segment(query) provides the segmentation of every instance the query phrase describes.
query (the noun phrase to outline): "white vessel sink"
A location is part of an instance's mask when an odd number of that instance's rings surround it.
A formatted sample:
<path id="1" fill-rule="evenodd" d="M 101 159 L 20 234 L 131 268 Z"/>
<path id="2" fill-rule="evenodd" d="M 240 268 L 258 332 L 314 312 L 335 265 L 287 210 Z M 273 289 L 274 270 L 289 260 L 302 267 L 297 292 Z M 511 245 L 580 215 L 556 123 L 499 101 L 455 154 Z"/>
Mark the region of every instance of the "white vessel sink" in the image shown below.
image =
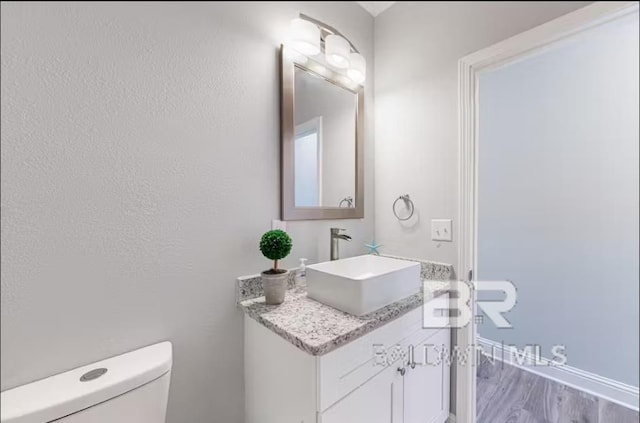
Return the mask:
<path id="1" fill-rule="evenodd" d="M 307 266 L 307 296 L 317 301 L 351 314 L 361 316 L 419 292 L 421 286 L 420 275 L 420 264 L 415 262 L 371 255 L 365 255 L 333 261 Z"/>

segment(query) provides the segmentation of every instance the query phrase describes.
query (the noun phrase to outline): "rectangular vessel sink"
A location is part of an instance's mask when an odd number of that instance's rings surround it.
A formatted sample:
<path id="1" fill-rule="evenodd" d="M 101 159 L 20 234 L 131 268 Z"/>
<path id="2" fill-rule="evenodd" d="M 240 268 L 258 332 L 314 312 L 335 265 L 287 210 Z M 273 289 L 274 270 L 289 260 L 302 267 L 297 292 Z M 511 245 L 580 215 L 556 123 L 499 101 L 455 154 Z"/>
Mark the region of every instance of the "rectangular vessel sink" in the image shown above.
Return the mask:
<path id="1" fill-rule="evenodd" d="M 421 289 L 420 270 L 420 264 L 415 262 L 371 255 L 365 255 L 333 261 L 307 266 L 307 295 L 314 300 L 351 314 L 360 316 L 371 312 L 416 293 Z"/>

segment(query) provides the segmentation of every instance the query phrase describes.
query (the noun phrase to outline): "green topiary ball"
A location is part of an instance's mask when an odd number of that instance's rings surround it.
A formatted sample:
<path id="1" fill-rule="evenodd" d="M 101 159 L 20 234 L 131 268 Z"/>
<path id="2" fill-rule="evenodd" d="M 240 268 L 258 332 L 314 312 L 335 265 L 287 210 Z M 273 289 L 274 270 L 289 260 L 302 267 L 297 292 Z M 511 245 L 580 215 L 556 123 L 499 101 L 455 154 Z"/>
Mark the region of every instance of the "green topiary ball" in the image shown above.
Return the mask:
<path id="1" fill-rule="evenodd" d="M 286 257 L 290 252 L 292 248 L 292 240 L 286 232 L 279 230 L 273 230 L 266 232 L 262 237 L 259 246 L 260 250 L 265 257 L 271 260 L 280 260 Z"/>

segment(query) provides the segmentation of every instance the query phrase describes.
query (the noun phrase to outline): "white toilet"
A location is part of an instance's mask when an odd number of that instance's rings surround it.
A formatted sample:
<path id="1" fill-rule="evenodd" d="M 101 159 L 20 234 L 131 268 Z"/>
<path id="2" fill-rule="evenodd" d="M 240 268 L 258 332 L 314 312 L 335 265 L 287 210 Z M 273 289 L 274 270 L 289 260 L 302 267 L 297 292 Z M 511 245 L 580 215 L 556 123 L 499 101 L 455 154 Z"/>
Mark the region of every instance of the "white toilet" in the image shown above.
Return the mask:
<path id="1" fill-rule="evenodd" d="M 1 408 L 0 423 L 42 423 L 54 421 L 64 423 L 164 423 L 166 412 L 172 363 L 172 346 L 170 342 L 163 342 L 47 378 L 2 392 L 0 400 Z"/>

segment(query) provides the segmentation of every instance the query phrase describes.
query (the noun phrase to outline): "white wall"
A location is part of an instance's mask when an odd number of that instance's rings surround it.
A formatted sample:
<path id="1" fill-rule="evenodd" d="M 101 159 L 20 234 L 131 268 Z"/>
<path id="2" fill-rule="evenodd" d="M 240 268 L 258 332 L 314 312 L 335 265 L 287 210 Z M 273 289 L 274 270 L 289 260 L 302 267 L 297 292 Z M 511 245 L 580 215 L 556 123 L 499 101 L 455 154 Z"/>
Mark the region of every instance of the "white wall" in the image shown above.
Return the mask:
<path id="1" fill-rule="evenodd" d="M 360 48 L 370 65 L 366 93 L 367 111 L 373 111 L 373 18 L 353 2 L 213 3 L 2 3 L 1 15 L 2 275 L 1 388 L 5 389 L 167 338 L 174 342 L 175 354 L 168 422 L 241 422 L 243 413 L 242 358 L 242 314 L 234 306 L 234 277 L 258 272 L 269 266 L 257 249 L 259 237 L 279 214 L 279 92 L 278 47 L 292 18 L 299 10 L 339 28 Z M 355 240 L 341 249 L 346 256 L 358 253 L 373 234 L 373 113 L 366 116 L 366 219 L 351 221 L 289 223 L 295 247 L 285 265 L 295 265 L 300 255 L 314 261 L 328 258 L 329 226 L 345 227 Z"/>
<path id="2" fill-rule="evenodd" d="M 375 227 L 376 241 L 383 244 L 382 251 L 389 254 L 426 259 L 453 264 L 457 273 L 457 251 L 458 147 L 457 119 L 458 105 L 458 60 L 464 56 L 586 5 L 591 2 L 398 2 L 376 17 L 375 24 L 375 178 Z M 408 193 L 416 205 L 416 216 L 407 223 L 400 223 L 392 213 L 391 206 L 396 197 Z M 454 242 L 431 242 L 430 221 L 436 218 L 452 218 Z M 455 410 L 455 395 L 450 402 L 451 410 Z"/>
<path id="3" fill-rule="evenodd" d="M 375 18 L 375 98 L 376 102 L 375 137 L 376 160 L 375 165 L 375 230 L 377 241 L 384 245 L 382 250 L 387 253 L 457 264 L 457 243 L 440 243 L 431 241 L 430 220 L 436 218 L 454 218 L 453 236 L 457 237 L 458 150 L 457 129 L 457 62 L 461 57 L 583 6 L 590 2 L 399 2 Z M 392 215 L 391 206 L 395 198 L 408 192 L 415 203 L 419 218 L 417 224 L 403 225 Z"/>
<path id="4" fill-rule="evenodd" d="M 514 329 L 498 329 L 488 321 L 479 327 L 480 335 L 495 341 L 518 345 L 541 344 L 545 357 L 552 358 L 551 347 L 558 344 L 566 346 L 568 365 L 638 387 L 638 348 L 639 336 L 638 291 L 639 154 L 638 19 L 638 13 L 594 29 L 579 39 L 481 76 L 480 81 L 480 121 L 478 197 L 478 278 L 482 280 L 512 280 L 518 289 L 518 305 L 507 315 Z"/>

